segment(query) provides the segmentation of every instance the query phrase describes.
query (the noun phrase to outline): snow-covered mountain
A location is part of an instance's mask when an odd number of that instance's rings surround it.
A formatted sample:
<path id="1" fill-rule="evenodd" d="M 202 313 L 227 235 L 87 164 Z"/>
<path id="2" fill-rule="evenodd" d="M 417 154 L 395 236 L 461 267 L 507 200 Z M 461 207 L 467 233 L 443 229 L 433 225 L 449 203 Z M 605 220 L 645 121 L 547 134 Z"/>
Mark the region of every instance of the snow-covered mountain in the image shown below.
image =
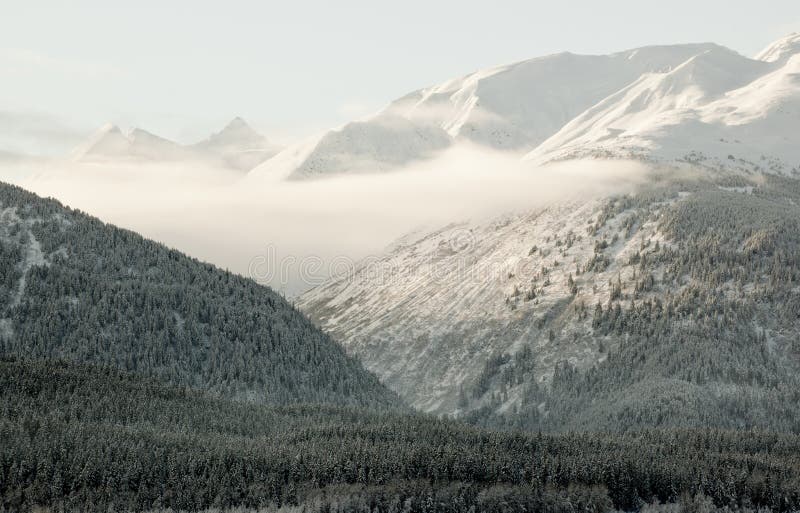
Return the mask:
<path id="1" fill-rule="evenodd" d="M 165 161 L 186 160 L 194 158 L 193 151 L 176 143 L 139 128 L 135 128 L 125 135 L 117 125 L 107 124 L 94 133 L 86 142 L 74 150 L 71 155 L 73 160 L 81 162 L 106 161 Z"/>
<path id="2" fill-rule="evenodd" d="M 467 141 L 501 151 L 523 152 L 534 148 L 582 111 L 645 73 L 669 68 L 714 46 L 706 44 L 643 48 L 606 56 L 586 56 L 563 53 L 481 71 L 432 87 L 413 92 L 393 102 L 378 114 L 331 131 L 289 147 L 282 153 L 252 171 L 252 177 L 299 179 L 349 173 L 382 172 L 434 156 L 439 151 L 459 141 Z"/>
<path id="3" fill-rule="evenodd" d="M 542 163 L 550 160 L 588 157 L 621 157 L 634 156 L 655 160 L 693 160 L 720 167 L 790 172 L 797 169 L 800 162 L 800 55 L 800 35 L 793 35 L 776 42 L 759 55 L 759 59 L 749 59 L 722 48 L 715 48 L 694 56 L 668 72 L 647 74 L 583 112 L 525 157 Z"/>
<path id="4" fill-rule="evenodd" d="M 352 122 L 291 146 L 249 173 L 254 179 L 303 179 L 343 174 L 385 172 L 413 162 L 430 158 L 451 145 L 451 138 L 443 128 L 433 123 L 419 122 L 386 111 L 365 120 Z"/>
<path id="5" fill-rule="evenodd" d="M 221 156 L 225 163 L 234 168 L 244 171 L 248 171 L 277 154 L 283 148 L 270 141 L 264 136 L 255 130 L 240 117 L 236 117 L 219 132 L 212 134 L 209 138 L 194 145 L 193 148 L 209 154 Z"/>
<path id="6" fill-rule="evenodd" d="M 452 137 L 471 141 L 496 149 L 507 149 L 520 151 L 533 149 L 576 116 L 599 101 L 635 80 L 643 74 L 672 68 L 691 57 L 715 47 L 710 44 L 692 44 L 686 45 L 646 47 L 603 56 L 579 55 L 565 52 L 480 71 L 439 85 L 414 92 L 392 103 L 388 110 L 400 113 L 413 120 L 428 121 L 445 128 Z"/>
<path id="7" fill-rule="evenodd" d="M 794 34 L 775 42 L 753 60 L 711 43 L 645 47 L 602 56 L 561 53 L 479 71 L 435 86 L 415 91 L 391 103 L 380 113 L 298 143 L 252 171 L 251 176 L 300 179 L 348 173 L 385 172 L 437 154 L 441 149 L 465 140 L 493 150 L 514 152 L 538 162 L 587 157 L 708 160 L 719 166 L 754 169 L 770 161 L 769 167 L 794 168 L 800 161 L 800 131 L 790 130 L 798 115 L 797 67 L 800 35 Z"/>
<path id="8" fill-rule="evenodd" d="M 208 139 L 192 145 L 182 145 L 136 127 L 126 134 L 117 126 L 110 124 L 103 126 L 83 144 L 74 150 L 71 155 L 72 160 L 80 162 L 114 161 L 131 162 L 158 162 L 199 161 L 215 163 L 243 171 L 248 171 L 262 162 L 278 153 L 281 148 L 273 144 L 253 129 L 242 119 L 237 117 L 222 130 L 211 135 Z"/>

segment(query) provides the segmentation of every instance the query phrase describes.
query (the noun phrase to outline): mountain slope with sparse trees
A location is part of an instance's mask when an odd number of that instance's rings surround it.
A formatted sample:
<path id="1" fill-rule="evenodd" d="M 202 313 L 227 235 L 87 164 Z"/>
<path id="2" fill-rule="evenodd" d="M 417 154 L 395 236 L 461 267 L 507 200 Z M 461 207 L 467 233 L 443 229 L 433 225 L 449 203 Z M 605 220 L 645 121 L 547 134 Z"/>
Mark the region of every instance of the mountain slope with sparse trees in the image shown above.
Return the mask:
<path id="1" fill-rule="evenodd" d="M 709 172 L 693 168 L 655 170 L 631 193 L 559 204 L 536 211 L 484 221 L 451 225 L 397 245 L 378 260 L 379 268 L 393 271 L 392 279 L 377 283 L 369 269 L 327 283 L 301 297 L 300 306 L 411 404 L 426 411 L 456 416 L 484 426 L 561 431 L 573 429 L 626 430 L 655 427 L 771 428 L 800 433 L 800 284 L 800 180 L 783 176 Z"/>

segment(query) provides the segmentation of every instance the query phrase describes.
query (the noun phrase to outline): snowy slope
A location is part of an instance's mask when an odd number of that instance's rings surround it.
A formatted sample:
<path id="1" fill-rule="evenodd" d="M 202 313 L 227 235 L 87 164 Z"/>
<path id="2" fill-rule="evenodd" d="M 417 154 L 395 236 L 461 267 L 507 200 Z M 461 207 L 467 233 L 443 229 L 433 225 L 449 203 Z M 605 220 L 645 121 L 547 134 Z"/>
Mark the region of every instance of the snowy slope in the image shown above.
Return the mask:
<path id="1" fill-rule="evenodd" d="M 793 172 L 800 163 L 800 69 L 800 49 L 795 36 L 776 42 L 761 54 L 762 59 L 752 60 L 720 48 L 693 57 L 669 72 L 643 75 L 639 80 L 588 109 L 527 155 L 527 159 L 541 162 L 582 157 L 639 157 L 652 160 L 692 160 L 718 168 L 726 168 Z"/>
<path id="2" fill-rule="evenodd" d="M 757 60 L 768 62 L 776 62 L 781 63 L 787 60 L 793 55 L 800 53 L 800 33 L 792 33 L 776 41 L 769 45 L 754 58 Z"/>
<path id="3" fill-rule="evenodd" d="M 256 179 L 303 179 L 349 173 L 385 172 L 419 160 L 423 160 L 434 156 L 441 150 L 447 148 L 451 143 L 450 137 L 441 127 L 428 123 L 416 123 L 404 117 L 385 112 L 365 120 L 351 122 L 341 127 L 291 146 L 252 171 L 249 175 Z"/>
<path id="4" fill-rule="evenodd" d="M 630 404 L 648 400 L 648 391 L 631 385 L 634 375 L 645 380 L 657 375 L 671 381 L 697 358 L 681 331 L 694 332 L 694 340 L 712 344 L 709 359 L 730 349 L 749 351 L 756 360 L 763 358 L 751 335 L 769 326 L 771 341 L 764 349 L 794 367 L 799 361 L 797 307 L 800 292 L 791 276 L 798 244 L 797 215 L 800 180 L 775 175 L 756 179 L 711 173 L 703 180 L 680 179 L 665 186 L 648 183 L 626 196 L 562 199 L 545 208 L 478 221 L 458 223 L 405 237 L 379 257 L 367 260 L 352 274 L 337 277 L 300 297 L 297 305 L 415 408 L 439 414 L 512 413 L 523 407 L 544 414 L 555 405 L 536 405 L 537 389 L 552 387 L 557 368 L 565 361 L 589 376 L 611 371 L 613 386 Z M 748 385 L 749 380 L 726 376 L 738 364 L 726 364 L 716 377 L 695 377 L 715 381 L 713 393 Z M 627 316 L 622 314 L 654 307 L 669 313 L 656 324 L 648 314 Z M 673 336 L 656 349 L 651 334 L 667 326 Z M 657 361 L 646 371 L 639 366 L 652 354 Z M 603 414 L 616 399 L 596 405 Z M 674 176 L 674 169 L 662 169 L 655 176 Z M 627 360 L 619 355 L 638 346 Z M 619 415 L 635 415 L 622 408 Z"/>
<path id="5" fill-rule="evenodd" d="M 592 258 L 596 241 L 613 238 L 625 219 L 614 220 L 592 237 L 586 234 L 587 220 L 598 219 L 603 202 L 574 200 L 527 213 L 508 215 L 487 221 L 458 223 L 436 230 L 407 237 L 351 275 L 339 277 L 301 296 L 298 306 L 414 407 L 439 414 L 456 412 L 459 391 L 472 385 L 491 355 L 517 352 L 521 347 L 534 344 L 538 358 L 536 374 L 549 379 L 557 362 L 567 359 L 584 368 L 602 358 L 595 340 L 572 341 L 571 333 L 581 331 L 582 325 L 563 326 L 564 335 L 551 341 L 546 330 L 538 326 L 537 319 L 568 317 L 568 305 L 582 301 L 591 306 L 609 299 L 609 281 L 614 279 L 645 239 L 656 236 L 653 224 L 644 225 L 634 236 L 614 243 L 606 252 L 613 261 L 606 270 L 577 278 L 583 290 L 578 298 L 572 298 L 567 277 Z M 536 298 L 526 297 L 530 290 L 536 290 Z M 599 286 L 594 292 L 591 283 Z"/>
<path id="6" fill-rule="evenodd" d="M 563 53 L 542 57 L 478 72 L 437 86 L 417 91 L 393 103 L 390 109 L 415 120 L 430 120 L 444 128 L 454 137 L 468 140 L 496 149 L 531 150 L 574 117 L 604 98 L 637 79 L 644 73 L 671 69 L 690 57 L 716 47 L 711 44 L 683 45 L 646 47 L 603 56 L 579 55 Z"/>

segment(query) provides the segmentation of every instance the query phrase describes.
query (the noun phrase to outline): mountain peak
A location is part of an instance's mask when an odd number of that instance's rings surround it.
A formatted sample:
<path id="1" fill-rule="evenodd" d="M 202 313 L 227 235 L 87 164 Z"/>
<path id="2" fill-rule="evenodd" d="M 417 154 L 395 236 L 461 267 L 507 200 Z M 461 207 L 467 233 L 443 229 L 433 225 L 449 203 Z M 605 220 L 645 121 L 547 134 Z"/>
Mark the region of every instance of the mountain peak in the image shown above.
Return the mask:
<path id="1" fill-rule="evenodd" d="M 800 53 L 800 32 L 794 32 L 772 43 L 755 57 L 758 61 L 773 62 L 786 61 L 793 55 Z"/>
<path id="2" fill-rule="evenodd" d="M 85 158 L 100 157 L 104 157 L 114 155 L 118 155 L 125 152 L 130 144 L 129 140 L 118 126 L 111 123 L 106 123 L 92 134 L 87 141 L 73 150 L 70 157 L 76 160 Z"/>
<path id="3" fill-rule="evenodd" d="M 203 152 L 215 154 L 222 157 L 227 166 L 247 172 L 277 153 L 283 149 L 273 144 L 253 128 L 241 117 L 237 116 L 225 125 L 223 129 L 212 134 L 204 140 L 196 143 L 193 147 Z"/>
<path id="4" fill-rule="evenodd" d="M 247 122 L 241 117 L 237 116 L 230 121 L 225 127 L 222 131 L 231 130 L 235 130 L 248 129 L 253 130 Z"/>
<path id="5" fill-rule="evenodd" d="M 210 136 L 209 141 L 216 144 L 232 144 L 245 142 L 248 144 L 257 144 L 263 142 L 265 138 L 253 128 L 241 117 L 237 116 L 224 126 L 222 130 Z"/>
<path id="6" fill-rule="evenodd" d="M 241 150 L 257 149 L 271 147 L 266 138 L 249 125 L 243 118 L 238 116 L 233 119 L 220 131 L 212 134 L 209 138 L 198 144 L 202 147 L 242 151 Z"/>

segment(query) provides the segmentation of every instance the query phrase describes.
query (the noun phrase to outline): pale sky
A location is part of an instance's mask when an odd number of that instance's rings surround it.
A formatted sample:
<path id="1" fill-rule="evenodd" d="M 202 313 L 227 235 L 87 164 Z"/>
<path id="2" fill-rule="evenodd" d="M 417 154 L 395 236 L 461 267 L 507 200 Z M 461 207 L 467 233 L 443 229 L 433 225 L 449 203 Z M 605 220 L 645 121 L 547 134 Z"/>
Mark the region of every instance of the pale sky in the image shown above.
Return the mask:
<path id="1" fill-rule="evenodd" d="M 112 121 L 126 128 L 138 126 L 181 142 L 195 141 L 218 129 L 233 116 L 243 116 L 261 131 L 284 143 L 374 111 L 407 92 L 479 69 L 560 51 L 601 54 L 645 45 L 714 41 L 751 57 L 774 39 L 800 29 L 800 3 L 796 0 L 744 1 L 740 0 L 604 1 L 433 1 L 407 0 L 392 2 L 349 0 L 325 1 L 165 0 L 114 1 L 110 0 L 2 0 L 0 7 L 0 151 L 51 154 L 66 151 L 103 123 Z"/>

